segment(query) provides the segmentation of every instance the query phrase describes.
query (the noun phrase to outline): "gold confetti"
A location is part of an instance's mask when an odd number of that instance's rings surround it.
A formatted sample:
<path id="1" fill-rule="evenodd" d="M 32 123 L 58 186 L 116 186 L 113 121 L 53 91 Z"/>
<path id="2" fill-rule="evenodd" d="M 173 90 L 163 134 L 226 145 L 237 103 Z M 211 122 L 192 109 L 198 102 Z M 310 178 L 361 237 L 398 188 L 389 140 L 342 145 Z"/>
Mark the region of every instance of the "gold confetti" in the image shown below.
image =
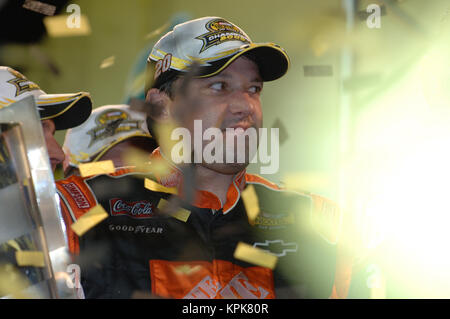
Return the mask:
<path id="1" fill-rule="evenodd" d="M 45 17 L 43 21 L 47 31 L 50 37 L 58 37 L 79 36 L 90 35 L 91 31 L 90 25 L 87 16 L 80 14 L 78 23 L 71 22 L 71 15 L 61 15 Z"/>
<path id="2" fill-rule="evenodd" d="M 10 247 L 14 248 L 16 251 L 20 251 L 21 249 L 19 245 L 16 240 L 8 240 L 7 243 Z"/>
<path id="3" fill-rule="evenodd" d="M 255 220 L 259 214 L 260 211 L 258 197 L 255 190 L 253 185 L 248 185 L 241 194 L 247 214 L 248 218 L 250 224 L 253 225 Z"/>
<path id="4" fill-rule="evenodd" d="M 172 194 L 177 195 L 178 191 L 177 191 L 176 187 L 171 187 L 169 188 L 155 182 L 147 178 L 145 180 L 145 188 L 146 188 L 152 191 L 159 192 L 168 193 Z"/>
<path id="5" fill-rule="evenodd" d="M 137 148 L 132 147 L 129 151 L 127 151 L 123 158 L 124 164 L 124 166 L 134 166 L 137 172 L 150 172 L 150 166 L 149 153 L 141 150 Z"/>
<path id="6" fill-rule="evenodd" d="M 0 264 L 0 297 L 8 296 L 14 299 L 30 299 L 34 297 L 30 295 L 23 292 L 30 284 L 30 283 L 26 277 L 22 275 L 18 269 L 11 264 Z"/>
<path id="7" fill-rule="evenodd" d="M 181 221 L 186 222 L 188 219 L 191 213 L 191 212 L 181 207 L 174 212 L 169 212 L 169 215 Z M 166 200 L 162 198 L 161 198 L 157 208 L 161 210 L 165 210 L 169 204 L 170 203 Z"/>
<path id="8" fill-rule="evenodd" d="M 177 124 L 173 121 L 170 122 L 162 124 L 156 123 L 154 125 L 154 130 L 155 136 L 158 141 L 161 148 L 166 154 L 171 154 L 173 148 L 178 142 L 179 144 L 179 140 L 173 140 L 171 139 L 172 133 L 176 128 L 180 126 L 181 125 L 175 125 Z"/>
<path id="9" fill-rule="evenodd" d="M 179 266 L 174 269 L 176 273 L 181 274 L 191 275 L 196 272 L 197 272 L 202 269 L 202 266 L 199 265 L 193 266 L 186 264 L 185 265 L 181 265 Z"/>
<path id="10" fill-rule="evenodd" d="M 190 212 L 182 208 L 180 209 L 174 213 L 170 214 L 173 215 L 171 216 L 183 222 L 187 222 L 188 219 L 190 215 Z"/>
<path id="11" fill-rule="evenodd" d="M 168 175 L 171 171 L 170 167 L 167 163 L 166 161 L 162 160 L 155 159 L 151 161 L 151 165 L 150 172 L 155 173 L 153 174 L 158 174 L 159 176 L 163 176 Z"/>
<path id="12" fill-rule="evenodd" d="M 155 30 L 149 33 L 145 36 L 145 40 L 148 40 L 159 35 L 163 32 L 169 28 L 170 24 L 171 23 L 167 22 L 166 23 Z"/>
<path id="13" fill-rule="evenodd" d="M 15 254 L 17 263 L 20 267 L 21 266 L 45 267 L 44 257 L 44 254 L 40 251 L 16 251 Z"/>
<path id="14" fill-rule="evenodd" d="M 114 66 L 115 60 L 115 56 L 110 56 L 112 57 L 109 57 L 103 60 L 100 66 L 100 69 L 104 69 L 112 66 L 113 64 Z"/>
<path id="15" fill-rule="evenodd" d="M 282 180 L 284 188 L 292 190 L 298 190 L 296 191 L 319 189 L 329 187 L 330 183 L 330 177 L 326 173 L 320 172 L 292 172 L 285 175 Z"/>
<path id="16" fill-rule="evenodd" d="M 105 160 L 107 161 L 102 161 L 89 163 L 81 164 L 78 166 L 81 176 L 83 177 L 101 174 L 106 174 L 113 173 L 115 172 L 115 168 L 112 160 Z"/>
<path id="17" fill-rule="evenodd" d="M 260 249 L 244 243 L 243 242 L 239 242 L 235 250 L 234 254 L 234 258 L 250 263 L 260 266 L 269 268 L 274 269 L 277 262 L 277 256 L 271 254 Z"/>
<path id="18" fill-rule="evenodd" d="M 56 10 L 56 6 L 47 4 L 39 1 L 30 0 L 26 0 L 22 7 L 31 11 L 37 12 L 45 15 L 52 16 L 54 15 Z"/>
<path id="19" fill-rule="evenodd" d="M 103 220 L 108 217 L 108 215 L 101 205 L 97 205 L 91 209 L 74 223 L 71 226 L 72 230 L 80 237 L 86 232 L 95 226 Z"/>

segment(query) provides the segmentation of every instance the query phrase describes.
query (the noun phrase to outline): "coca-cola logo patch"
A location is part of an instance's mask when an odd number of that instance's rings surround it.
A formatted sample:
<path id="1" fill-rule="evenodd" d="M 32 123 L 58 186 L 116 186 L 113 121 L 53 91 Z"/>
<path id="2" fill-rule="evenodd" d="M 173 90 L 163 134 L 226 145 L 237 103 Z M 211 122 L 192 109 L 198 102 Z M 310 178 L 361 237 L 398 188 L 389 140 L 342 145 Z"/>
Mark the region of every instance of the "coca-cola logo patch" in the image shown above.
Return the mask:
<path id="1" fill-rule="evenodd" d="M 129 216 L 133 218 L 152 218 L 154 215 L 154 206 L 148 200 L 132 201 L 128 201 L 121 199 L 117 198 L 113 198 L 109 200 L 110 205 L 110 209 L 112 216 L 116 216 L 125 215 Z"/>

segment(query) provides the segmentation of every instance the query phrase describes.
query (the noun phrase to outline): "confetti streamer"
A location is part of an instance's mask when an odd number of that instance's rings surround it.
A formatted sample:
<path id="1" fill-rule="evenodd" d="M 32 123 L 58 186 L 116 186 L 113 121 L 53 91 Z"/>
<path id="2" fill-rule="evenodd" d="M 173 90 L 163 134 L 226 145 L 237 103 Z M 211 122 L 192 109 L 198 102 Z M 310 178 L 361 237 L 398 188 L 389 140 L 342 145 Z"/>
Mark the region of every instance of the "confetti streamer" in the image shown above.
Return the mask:
<path id="1" fill-rule="evenodd" d="M 180 274 L 191 275 L 196 272 L 197 272 L 203 268 L 201 265 L 192 266 L 188 264 L 184 264 L 186 265 L 181 265 L 179 266 L 174 269 L 176 273 Z"/>
<path id="2" fill-rule="evenodd" d="M 101 64 L 100 65 L 100 69 L 105 69 L 110 67 L 114 65 L 115 63 L 115 56 L 111 56 L 103 60 Z"/>
<path id="3" fill-rule="evenodd" d="M 171 187 L 169 188 L 155 182 L 147 178 L 146 178 L 144 184 L 145 182 L 145 188 L 155 192 L 159 192 L 168 193 L 176 195 L 178 194 L 176 187 Z"/>
<path id="4" fill-rule="evenodd" d="M 113 173 L 115 172 L 115 168 L 112 160 L 107 160 L 105 161 L 94 162 L 90 163 L 80 164 L 78 168 L 82 177 L 83 177 L 102 174 L 108 174 Z"/>
<path id="5" fill-rule="evenodd" d="M 159 174 L 157 175 L 162 176 L 168 175 L 171 171 L 170 167 L 165 160 L 160 160 L 156 159 L 151 161 L 151 166 L 150 171 L 155 174 Z"/>
<path id="6" fill-rule="evenodd" d="M 180 141 L 178 140 L 172 140 L 171 138 L 172 132 L 177 128 L 181 126 L 179 124 L 178 126 L 175 122 L 171 122 L 162 124 L 158 123 L 154 123 L 154 131 L 156 138 L 158 141 L 161 148 L 165 153 L 170 154 L 171 154 L 172 148 Z"/>
<path id="7" fill-rule="evenodd" d="M 31 284 L 26 277 L 22 275 L 18 269 L 11 264 L 0 264 L 0 297 L 8 296 L 14 299 L 30 299 L 33 297 L 23 292 L 24 288 L 25 289 Z"/>
<path id="8" fill-rule="evenodd" d="M 190 211 L 180 207 L 179 209 L 174 212 L 169 212 L 168 214 L 177 219 L 181 221 L 186 222 L 191 214 Z M 166 210 L 171 203 L 168 203 L 170 202 L 166 200 L 161 198 L 159 203 L 157 207 L 160 210 Z"/>
<path id="9" fill-rule="evenodd" d="M 144 38 L 145 40 L 149 40 L 161 34 L 169 28 L 170 24 L 170 22 L 166 22 L 166 23 L 155 30 L 147 34 Z"/>
<path id="10" fill-rule="evenodd" d="M 38 1 L 30 0 L 26 0 L 22 6 L 23 8 L 39 13 L 49 16 L 53 16 L 54 15 L 56 11 L 56 6 L 52 5 Z"/>
<path id="11" fill-rule="evenodd" d="M 271 254 L 260 249 L 244 243 L 243 242 L 239 242 L 235 250 L 234 254 L 234 258 L 250 263 L 260 266 L 269 268 L 274 269 L 278 259 L 277 257 Z"/>
<path id="12" fill-rule="evenodd" d="M 129 151 L 127 151 L 123 159 L 125 167 L 126 166 L 134 166 L 136 170 L 136 171 L 143 172 L 150 172 L 151 167 L 150 166 L 149 153 L 143 151 L 138 148 L 134 147 L 131 147 Z"/>
<path id="13" fill-rule="evenodd" d="M 289 172 L 284 175 L 282 179 L 283 185 L 285 189 L 300 191 L 304 191 L 307 190 L 312 191 L 317 189 L 329 187 L 331 183 L 330 176 L 325 172 Z"/>
<path id="14" fill-rule="evenodd" d="M 51 37 L 58 37 L 81 36 L 86 36 L 91 34 L 91 30 L 88 18 L 82 14 L 80 16 L 80 22 L 79 27 L 71 27 L 73 28 L 68 27 L 67 22 L 69 15 L 61 15 L 45 17 L 43 21 L 48 34 Z"/>
<path id="15" fill-rule="evenodd" d="M 40 251 L 16 251 L 15 254 L 16 260 L 18 265 L 21 266 L 45 267 L 44 257 L 44 254 Z"/>
<path id="16" fill-rule="evenodd" d="M 188 219 L 190 215 L 190 212 L 182 208 L 179 209 L 179 210 L 174 213 L 171 214 L 171 216 L 183 222 L 187 222 Z"/>
<path id="17" fill-rule="evenodd" d="M 250 224 L 253 225 L 255 220 L 257 217 L 260 211 L 259 203 L 257 195 L 253 185 L 248 185 L 241 194 Z"/>
<path id="18" fill-rule="evenodd" d="M 103 220 L 108 217 L 108 215 L 101 205 L 97 205 L 90 210 L 80 218 L 76 222 L 71 225 L 72 230 L 80 237 L 86 232 L 95 226 Z"/>

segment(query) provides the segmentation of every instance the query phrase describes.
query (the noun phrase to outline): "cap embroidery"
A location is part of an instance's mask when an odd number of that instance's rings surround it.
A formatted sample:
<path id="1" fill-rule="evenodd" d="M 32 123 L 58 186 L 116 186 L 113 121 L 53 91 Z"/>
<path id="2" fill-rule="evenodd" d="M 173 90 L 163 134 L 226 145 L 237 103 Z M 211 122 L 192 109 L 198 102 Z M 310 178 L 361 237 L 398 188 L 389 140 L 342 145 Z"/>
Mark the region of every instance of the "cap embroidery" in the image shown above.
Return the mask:
<path id="1" fill-rule="evenodd" d="M 121 110 L 113 110 L 109 109 L 99 114 L 96 119 L 97 126 L 87 132 L 91 136 L 91 140 L 88 147 L 92 147 L 90 146 L 97 141 L 114 135 L 121 132 L 125 132 L 133 130 L 139 130 L 143 121 L 137 120 L 133 120 L 129 119 L 129 115 L 125 112 Z"/>
<path id="2" fill-rule="evenodd" d="M 10 68 L 7 68 L 8 72 L 10 72 L 14 77 L 13 79 L 6 81 L 9 83 L 15 86 L 16 87 L 16 91 L 15 96 L 16 97 L 25 92 L 30 91 L 36 90 L 40 90 L 39 86 L 36 84 L 30 81 L 23 75 L 19 72 Z"/>
<path id="3" fill-rule="evenodd" d="M 205 26 L 208 32 L 195 38 L 203 41 L 203 45 L 199 52 L 199 54 L 211 47 L 229 41 L 240 41 L 246 43 L 251 43 L 250 39 L 240 29 L 229 22 L 223 19 L 215 19 L 208 22 Z"/>

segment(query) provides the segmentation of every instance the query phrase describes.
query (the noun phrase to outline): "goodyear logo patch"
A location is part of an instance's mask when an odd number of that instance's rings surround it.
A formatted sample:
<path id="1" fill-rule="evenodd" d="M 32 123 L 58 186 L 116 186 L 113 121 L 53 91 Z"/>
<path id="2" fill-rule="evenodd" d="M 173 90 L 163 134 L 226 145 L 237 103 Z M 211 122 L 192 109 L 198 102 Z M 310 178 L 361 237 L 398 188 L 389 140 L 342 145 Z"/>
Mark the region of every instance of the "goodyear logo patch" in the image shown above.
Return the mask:
<path id="1" fill-rule="evenodd" d="M 97 126 L 87 132 L 91 137 L 89 147 L 95 142 L 120 133 L 135 130 L 140 130 L 143 121 L 139 120 L 131 120 L 129 114 L 124 111 L 120 110 L 111 110 L 111 109 L 103 112 L 98 115 L 95 121 L 96 121 Z"/>
<path id="2" fill-rule="evenodd" d="M 218 45 L 227 41 L 240 41 L 246 43 L 251 43 L 250 39 L 237 27 L 223 19 L 215 19 L 208 22 L 205 26 L 208 32 L 195 38 L 203 41 L 203 45 L 199 53 L 201 53 L 214 45 Z"/>
<path id="3" fill-rule="evenodd" d="M 7 68 L 8 72 L 12 74 L 14 77 L 13 79 L 6 81 L 9 83 L 15 86 L 16 87 L 16 91 L 15 96 L 16 97 L 25 92 L 29 91 L 38 90 L 40 89 L 38 85 L 28 80 L 24 75 L 17 71 L 10 68 Z"/>

